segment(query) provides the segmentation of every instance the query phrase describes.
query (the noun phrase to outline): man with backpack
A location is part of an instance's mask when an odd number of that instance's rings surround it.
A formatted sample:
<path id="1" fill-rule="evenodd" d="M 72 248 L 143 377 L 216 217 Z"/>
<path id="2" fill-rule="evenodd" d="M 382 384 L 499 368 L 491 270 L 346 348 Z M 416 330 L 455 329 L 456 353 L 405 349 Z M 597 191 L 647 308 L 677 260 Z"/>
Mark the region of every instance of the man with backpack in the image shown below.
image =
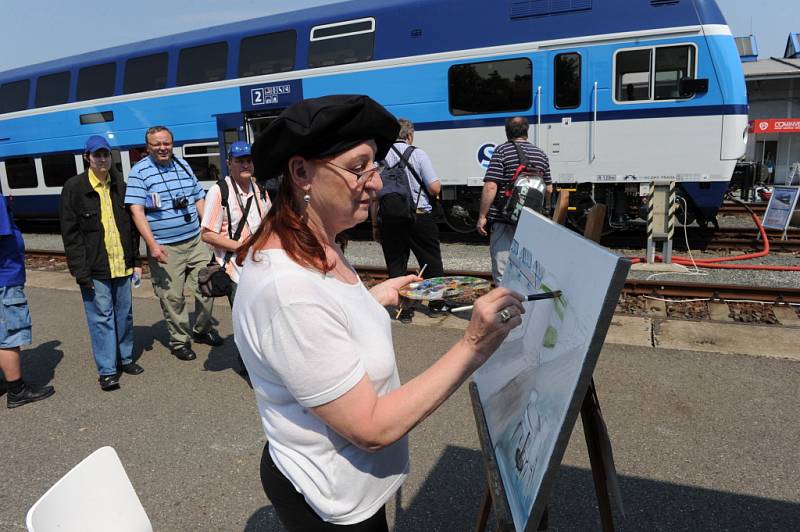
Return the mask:
<path id="1" fill-rule="evenodd" d="M 516 225 L 503 214 L 510 195 L 506 193 L 514 186 L 515 178 L 522 174 L 536 174 L 542 177 L 546 185 L 547 194 L 552 193 L 552 189 L 549 162 L 546 154 L 539 148 L 528 142 L 529 122 L 525 117 L 517 116 L 506 120 L 505 126 L 507 141 L 496 147 L 485 175 L 478 220 L 475 226 L 480 235 L 490 235 L 490 253 L 492 261 L 492 272 L 494 283 L 499 286 L 505 269 Z"/>
<path id="2" fill-rule="evenodd" d="M 234 254 L 243 241 L 256 231 L 265 217 L 271 205 L 264 188 L 255 181 L 253 174 L 253 164 L 251 156 L 251 145 L 242 141 L 236 141 L 230 146 L 227 156 L 227 163 L 230 175 L 211 186 L 206 195 L 201 225 L 201 239 L 212 247 L 215 261 L 225 269 L 232 282 L 228 299 L 232 309 L 241 268 L 236 262 Z"/>
<path id="3" fill-rule="evenodd" d="M 372 210 L 373 238 L 381 243 L 388 272 L 390 278 L 406 275 L 410 253 L 413 252 L 421 268 L 426 265 L 423 277 L 428 278 L 443 276 L 443 271 L 438 228 L 433 210 L 442 187 L 427 153 L 413 145 L 414 127 L 411 121 L 400 118 L 399 122 L 401 127 L 397 140 L 388 153 L 385 160 L 386 169 L 381 172 L 383 187 L 379 193 L 377 202 Z M 444 309 L 441 300 L 429 304 L 430 315 L 440 315 Z M 401 322 L 409 323 L 413 316 L 413 308 L 403 309 L 399 317 Z"/>

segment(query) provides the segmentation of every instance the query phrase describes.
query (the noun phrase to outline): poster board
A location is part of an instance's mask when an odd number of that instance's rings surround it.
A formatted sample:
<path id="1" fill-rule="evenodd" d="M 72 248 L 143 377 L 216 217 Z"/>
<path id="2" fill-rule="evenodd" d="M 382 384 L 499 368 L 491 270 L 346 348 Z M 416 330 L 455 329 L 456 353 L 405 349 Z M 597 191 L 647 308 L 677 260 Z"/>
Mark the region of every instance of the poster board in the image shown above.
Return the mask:
<path id="1" fill-rule="evenodd" d="M 762 224 L 765 228 L 776 229 L 786 231 L 797 203 L 800 187 L 782 186 L 774 186 L 772 192 L 764 217 Z"/>
<path id="2" fill-rule="evenodd" d="M 629 261 L 526 208 L 518 224 L 502 285 L 524 294 L 555 290 L 563 291 L 560 298 L 525 303 L 526 312 L 521 325 L 512 331 L 494 355 L 473 375 L 488 434 L 481 437 L 484 453 L 491 456 L 485 461 L 497 470 L 489 472 L 489 477 L 500 477 L 499 488 L 493 493 L 504 498 L 516 530 L 535 530 L 547 503 L 547 498 L 579 412 L 630 266 Z"/>

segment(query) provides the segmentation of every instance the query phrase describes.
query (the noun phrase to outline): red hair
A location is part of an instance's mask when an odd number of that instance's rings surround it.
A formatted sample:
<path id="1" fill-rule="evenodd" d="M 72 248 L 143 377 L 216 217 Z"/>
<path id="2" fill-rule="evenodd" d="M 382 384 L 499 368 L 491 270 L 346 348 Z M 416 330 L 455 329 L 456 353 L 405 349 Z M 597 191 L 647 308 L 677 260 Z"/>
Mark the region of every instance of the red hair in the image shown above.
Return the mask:
<path id="1" fill-rule="evenodd" d="M 299 200 L 295 190 L 287 166 L 284 170 L 279 189 L 271 208 L 257 231 L 246 240 L 239 248 L 236 253 L 236 262 L 241 266 L 249 252 L 264 249 L 270 237 L 274 234 L 278 237 L 285 252 L 293 261 L 304 267 L 313 269 L 325 273 L 331 271 L 336 265 L 327 259 L 324 247 L 308 225 L 303 214 L 307 206 Z"/>

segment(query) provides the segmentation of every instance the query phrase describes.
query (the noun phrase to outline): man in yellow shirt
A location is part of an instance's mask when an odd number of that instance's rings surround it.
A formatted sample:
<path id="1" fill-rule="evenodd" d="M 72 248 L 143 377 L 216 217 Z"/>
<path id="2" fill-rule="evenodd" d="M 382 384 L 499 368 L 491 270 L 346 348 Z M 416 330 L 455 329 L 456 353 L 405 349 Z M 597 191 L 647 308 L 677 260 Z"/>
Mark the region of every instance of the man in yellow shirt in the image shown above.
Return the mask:
<path id="1" fill-rule="evenodd" d="M 131 286 L 131 280 L 140 239 L 124 203 L 126 184 L 113 167 L 110 144 L 103 136 L 93 135 L 86 140 L 84 155 L 88 170 L 69 179 L 63 186 L 60 207 L 61 232 L 68 265 L 80 288 L 86 314 L 94 359 L 98 370 L 100 387 L 104 390 L 118 389 L 120 372 L 137 375 L 144 371 L 133 359 L 133 324 Z"/>

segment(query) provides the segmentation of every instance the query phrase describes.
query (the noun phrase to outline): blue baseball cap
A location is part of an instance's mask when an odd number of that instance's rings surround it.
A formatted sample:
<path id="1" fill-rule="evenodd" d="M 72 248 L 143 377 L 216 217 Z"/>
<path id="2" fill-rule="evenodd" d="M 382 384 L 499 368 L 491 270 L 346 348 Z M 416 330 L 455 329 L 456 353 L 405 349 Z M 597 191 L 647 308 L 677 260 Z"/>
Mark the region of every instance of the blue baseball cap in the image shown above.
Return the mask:
<path id="1" fill-rule="evenodd" d="M 105 137 L 97 135 L 92 135 L 86 140 L 84 153 L 88 153 L 92 154 L 99 150 L 103 149 L 111 152 L 111 147 Z"/>
<path id="2" fill-rule="evenodd" d="M 249 143 L 242 141 L 235 141 L 230 147 L 228 151 L 228 158 L 251 157 L 251 146 Z"/>

